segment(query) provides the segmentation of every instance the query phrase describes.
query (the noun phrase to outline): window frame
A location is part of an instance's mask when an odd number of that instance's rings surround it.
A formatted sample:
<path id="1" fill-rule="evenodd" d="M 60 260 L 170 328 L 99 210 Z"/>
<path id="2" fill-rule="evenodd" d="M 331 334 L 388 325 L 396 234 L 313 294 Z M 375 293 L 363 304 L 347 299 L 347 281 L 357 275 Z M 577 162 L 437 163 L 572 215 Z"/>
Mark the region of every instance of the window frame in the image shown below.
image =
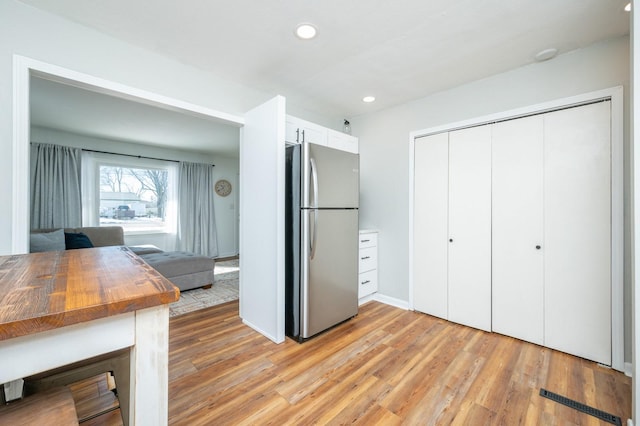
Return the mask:
<path id="1" fill-rule="evenodd" d="M 83 178 L 83 226 L 114 226 L 112 225 L 100 225 L 100 167 L 118 167 L 134 169 L 145 169 L 166 170 L 168 174 L 167 201 L 164 226 L 140 230 L 127 229 L 127 226 L 122 226 L 125 235 L 169 234 L 175 234 L 177 229 L 177 202 L 176 198 L 177 192 L 177 163 L 169 160 L 159 160 L 130 156 L 126 154 L 114 154 L 85 151 L 82 158 Z"/>

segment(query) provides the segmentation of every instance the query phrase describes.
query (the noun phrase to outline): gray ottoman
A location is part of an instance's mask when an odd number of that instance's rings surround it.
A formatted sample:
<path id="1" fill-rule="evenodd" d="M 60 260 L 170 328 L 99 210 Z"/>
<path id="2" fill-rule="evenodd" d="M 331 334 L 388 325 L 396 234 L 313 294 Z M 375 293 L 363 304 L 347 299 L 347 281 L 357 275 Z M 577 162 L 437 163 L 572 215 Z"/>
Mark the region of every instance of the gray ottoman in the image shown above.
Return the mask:
<path id="1" fill-rule="evenodd" d="M 182 291 L 202 287 L 209 288 L 212 286 L 214 277 L 214 259 L 207 257 L 193 254 L 193 253 L 181 251 L 176 251 L 172 252 L 163 252 L 139 255 L 143 260 L 161 274 L 168 279 Z"/>

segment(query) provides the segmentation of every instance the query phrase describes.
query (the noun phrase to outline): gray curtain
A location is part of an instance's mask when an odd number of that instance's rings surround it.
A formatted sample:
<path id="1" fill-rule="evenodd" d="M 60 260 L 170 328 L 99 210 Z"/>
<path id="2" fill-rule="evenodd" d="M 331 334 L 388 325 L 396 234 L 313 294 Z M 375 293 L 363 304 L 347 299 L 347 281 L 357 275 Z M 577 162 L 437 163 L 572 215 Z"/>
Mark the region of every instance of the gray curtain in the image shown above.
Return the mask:
<path id="1" fill-rule="evenodd" d="M 67 147 L 56 145 L 32 143 L 30 156 L 31 210 L 31 229 L 47 228 L 78 227 L 82 225 L 81 175 L 81 149 Z"/>
<path id="2" fill-rule="evenodd" d="M 218 253 L 213 192 L 214 184 L 213 165 L 181 162 L 178 175 L 178 236 L 177 241 L 179 249 L 210 257 L 217 257 Z"/>

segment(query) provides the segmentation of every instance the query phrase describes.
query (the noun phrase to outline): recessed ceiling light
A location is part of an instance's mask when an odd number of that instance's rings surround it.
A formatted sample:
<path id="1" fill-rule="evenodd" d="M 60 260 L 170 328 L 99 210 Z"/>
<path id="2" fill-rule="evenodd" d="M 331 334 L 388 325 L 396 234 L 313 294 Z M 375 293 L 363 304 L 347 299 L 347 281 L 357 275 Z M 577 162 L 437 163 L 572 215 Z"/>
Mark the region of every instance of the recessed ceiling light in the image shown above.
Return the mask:
<path id="1" fill-rule="evenodd" d="M 295 35 L 299 38 L 304 40 L 308 40 L 314 38 L 317 34 L 317 30 L 315 26 L 309 23 L 301 23 L 296 27 L 295 31 Z"/>
<path id="2" fill-rule="evenodd" d="M 631 10 L 631 4 L 630 2 L 625 6 L 624 10 L 628 12 L 632 11 Z"/>
<path id="3" fill-rule="evenodd" d="M 373 96 L 364 96 L 362 100 L 363 102 L 368 103 L 374 102 L 376 98 Z"/>
<path id="4" fill-rule="evenodd" d="M 557 55 L 558 51 L 556 48 L 548 48 L 550 49 L 545 49 L 539 52 L 535 55 L 535 60 L 539 62 L 545 61 L 551 59 Z"/>

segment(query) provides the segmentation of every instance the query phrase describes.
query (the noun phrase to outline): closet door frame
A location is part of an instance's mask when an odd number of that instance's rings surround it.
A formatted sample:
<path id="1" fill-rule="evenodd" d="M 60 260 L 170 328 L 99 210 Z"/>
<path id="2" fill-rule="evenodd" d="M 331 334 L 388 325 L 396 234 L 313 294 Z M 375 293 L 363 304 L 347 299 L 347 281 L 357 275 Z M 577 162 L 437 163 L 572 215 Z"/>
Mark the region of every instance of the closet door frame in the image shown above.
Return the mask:
<path id="1" fill-rule="evenodd" d="M 624 303 L 623 299 L 624 287 L 623 279 L 624 269 L 624 244 L 623 221 L 624 210 L 623 197 L 623 86 L 618 86 L 610 88 L 497 113 L 414 131 L 409 133 L 409 279 L 409 309 L 414 310 L 413 296 L 414 288 L 413 270 L 414 266 L 413 240 L 414 228 L 414 175 L 415 169 L 414 160 L 415 139 L 420 137 L 522 117 L 605 100 L 611 100 L 611 187 L 611 285 L 612 363 L 611 367 L 619 371 L 631 373 L 631 366 L 625 366 L 624 357 Z"/>

